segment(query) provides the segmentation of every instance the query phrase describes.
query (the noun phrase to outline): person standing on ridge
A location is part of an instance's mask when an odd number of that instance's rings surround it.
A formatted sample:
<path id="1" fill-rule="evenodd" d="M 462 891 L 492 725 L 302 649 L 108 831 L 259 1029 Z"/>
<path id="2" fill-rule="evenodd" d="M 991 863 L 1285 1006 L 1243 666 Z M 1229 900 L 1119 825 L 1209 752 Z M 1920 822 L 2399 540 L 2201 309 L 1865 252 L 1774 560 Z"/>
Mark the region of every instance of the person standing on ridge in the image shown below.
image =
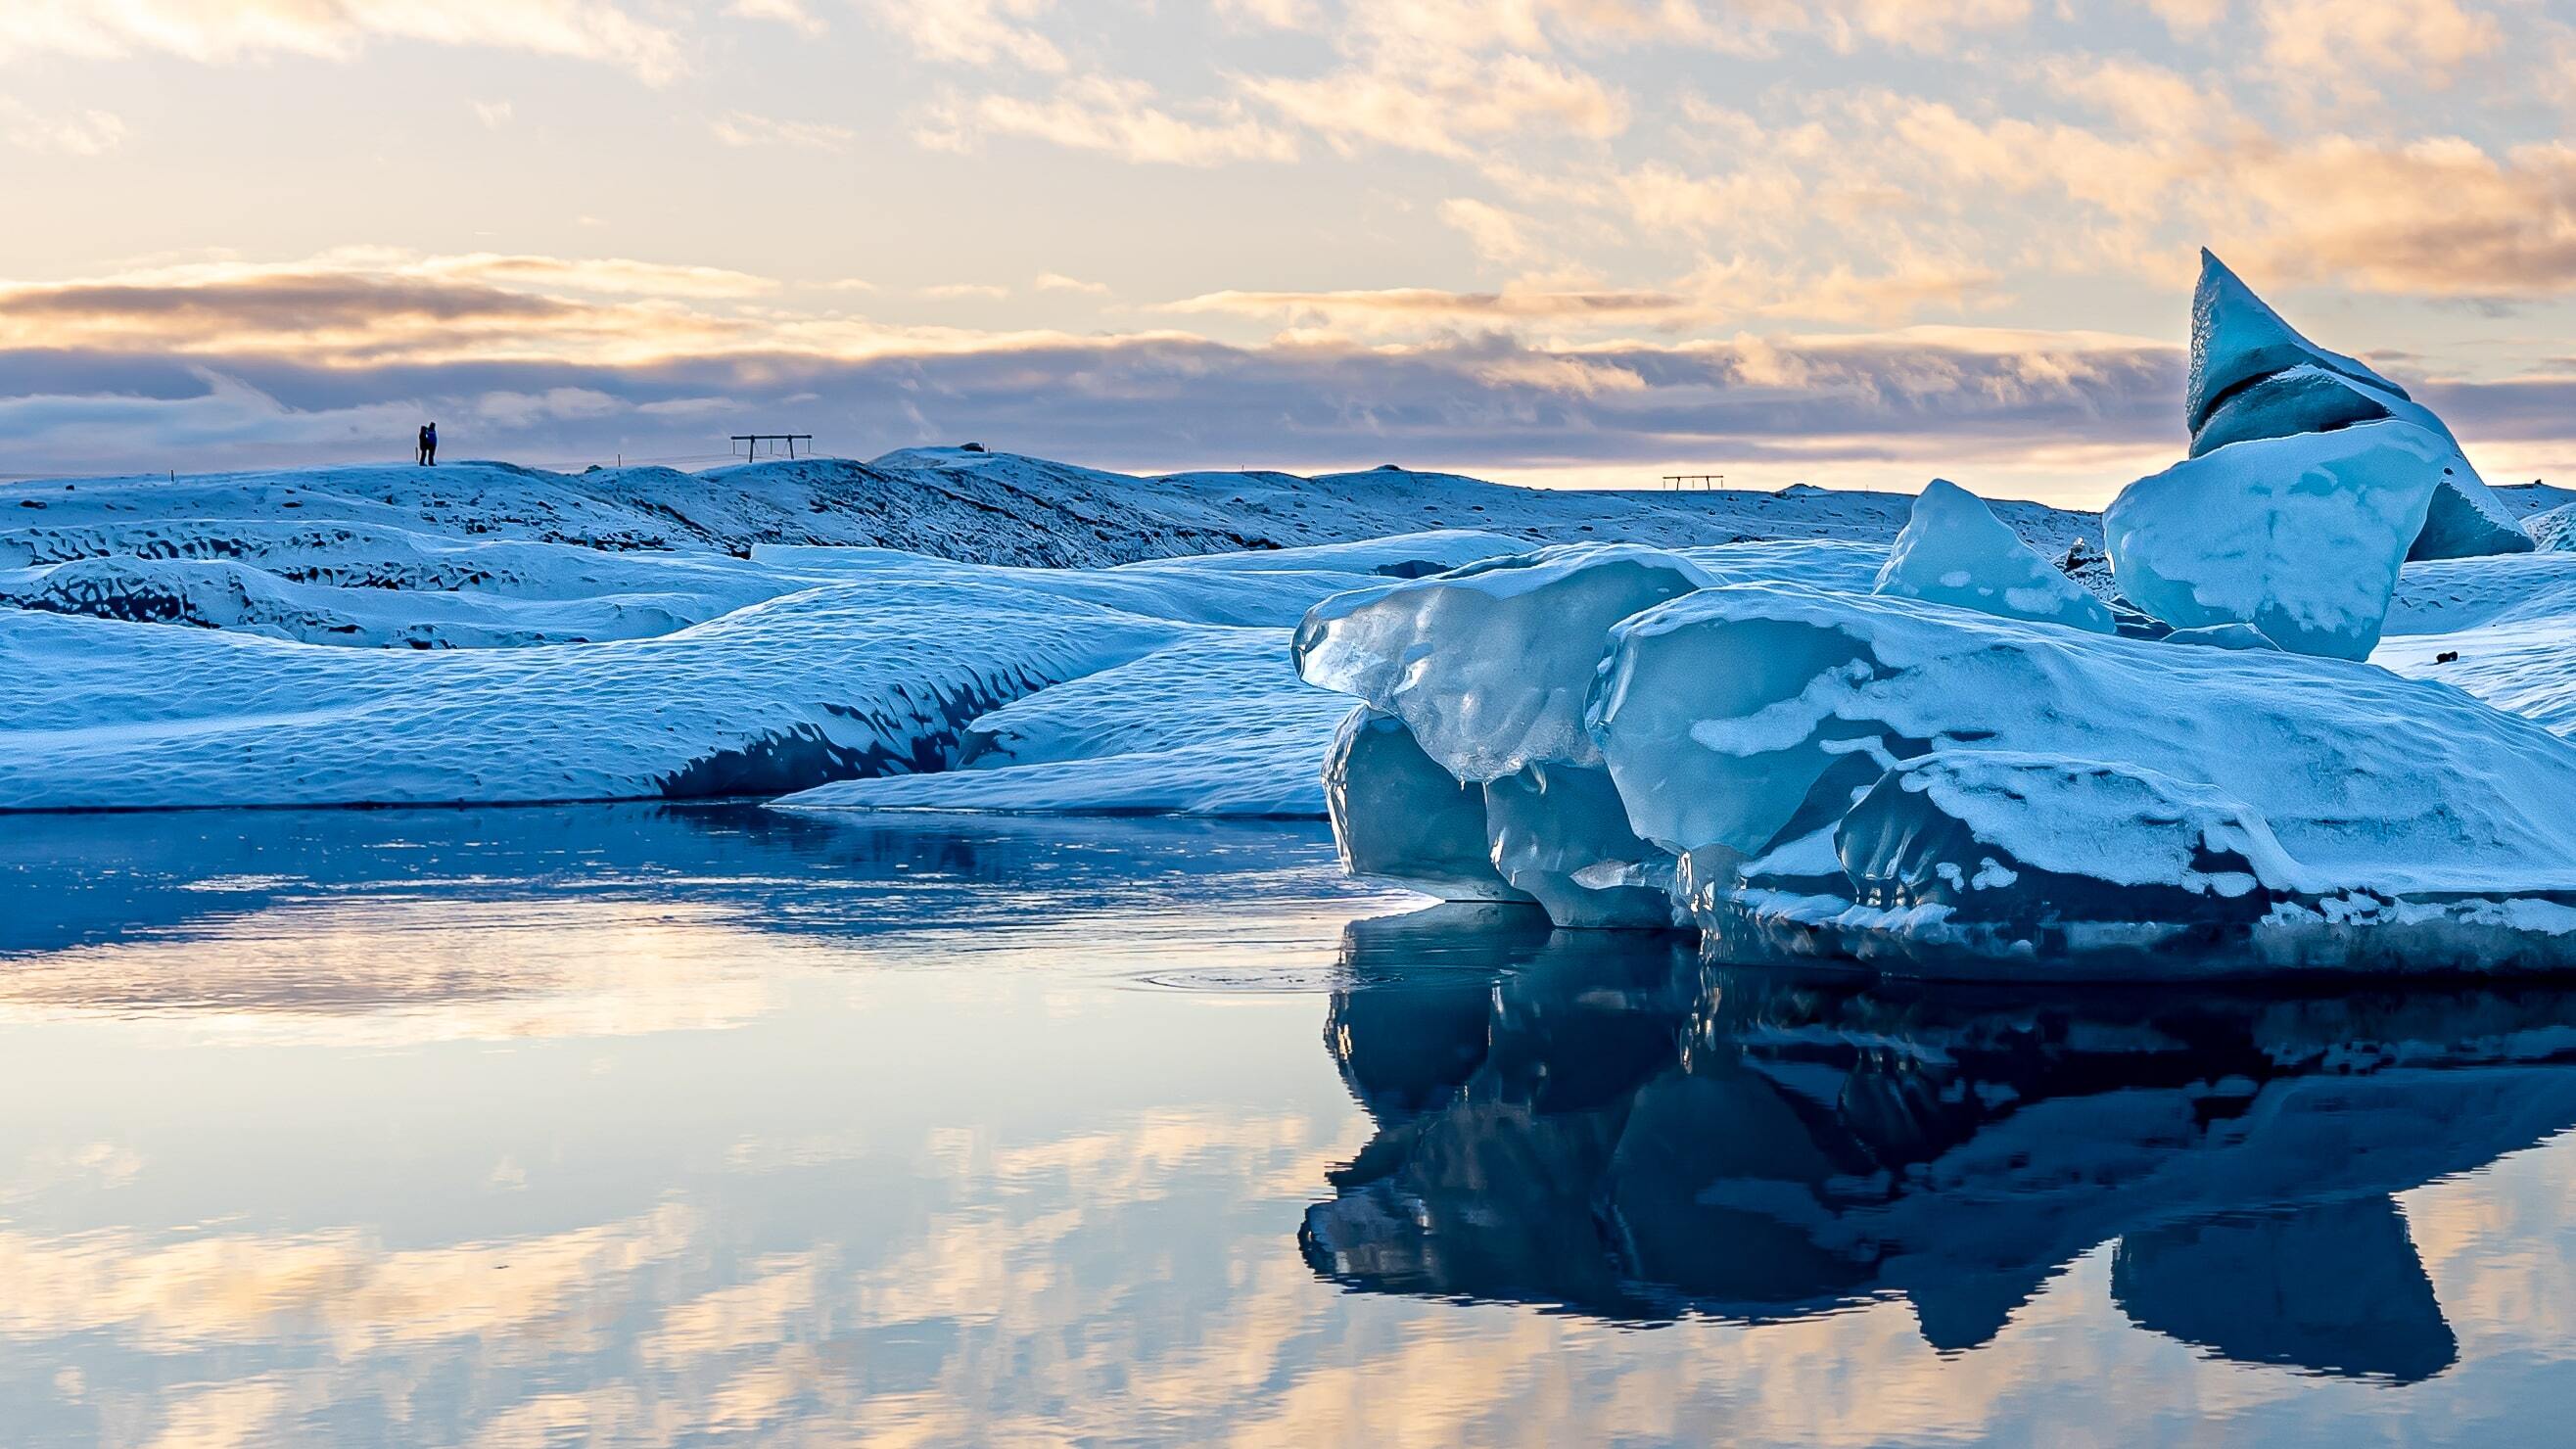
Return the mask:
<path id="1" fill-rule="evenodd" d="M 436 428 L 434 422 L 425 424 L 419 429 L 417 451 L 417 464 L 425 466 L 435 466 L 435 455 L 437 444 Z"/>

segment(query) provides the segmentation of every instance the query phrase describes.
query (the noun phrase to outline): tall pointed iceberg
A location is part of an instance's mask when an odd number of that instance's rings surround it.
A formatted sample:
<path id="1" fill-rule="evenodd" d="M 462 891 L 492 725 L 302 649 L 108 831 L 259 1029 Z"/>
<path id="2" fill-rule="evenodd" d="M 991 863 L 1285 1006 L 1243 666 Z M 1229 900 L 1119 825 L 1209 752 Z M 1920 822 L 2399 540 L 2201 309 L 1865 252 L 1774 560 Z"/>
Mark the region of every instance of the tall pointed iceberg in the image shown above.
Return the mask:
<path id="1" fill-rule="evenodd" d="M 2436 434 L 2457 454 L 2460 445 L 2444 423 L 2397 384 L 2355 358 L 2320 347 L 2292 327 L 2213 254 L 2205 250 L 2193 307 L 2193 331 L 2186 413 L 2195 460 L 2227 444 L 2327 432 L 2385 419 L 2410 423 Z M 2456 463 L 2440 476 L 2423 523 L 2405 555 L 2412 560 L 2530 552 L 2534 542 L 2472 468 Z"/>

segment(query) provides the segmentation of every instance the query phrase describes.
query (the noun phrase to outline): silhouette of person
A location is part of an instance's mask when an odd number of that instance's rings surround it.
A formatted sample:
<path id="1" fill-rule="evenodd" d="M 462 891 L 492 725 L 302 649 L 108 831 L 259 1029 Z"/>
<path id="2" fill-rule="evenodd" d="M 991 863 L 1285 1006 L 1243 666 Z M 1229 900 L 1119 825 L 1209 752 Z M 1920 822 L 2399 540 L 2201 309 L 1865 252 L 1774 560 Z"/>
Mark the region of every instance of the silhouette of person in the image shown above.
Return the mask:
<path id="1" fill-rule="evenodd" d="M 437 446 L 436 428 L 434 422 L 425 424 L 419 429 L 417 449 L 417 464 L 425 466 L 435 466 L 435 454 Z"/>

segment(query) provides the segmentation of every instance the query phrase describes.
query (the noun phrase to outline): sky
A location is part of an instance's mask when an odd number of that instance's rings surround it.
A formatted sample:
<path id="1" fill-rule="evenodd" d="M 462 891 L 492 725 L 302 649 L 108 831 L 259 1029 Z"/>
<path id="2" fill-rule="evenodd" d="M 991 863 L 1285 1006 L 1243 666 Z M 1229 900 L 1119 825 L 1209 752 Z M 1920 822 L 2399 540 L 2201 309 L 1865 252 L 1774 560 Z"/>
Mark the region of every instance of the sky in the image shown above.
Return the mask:
<path id="1" fill-rule="evenodd" d="M 438 421 L 446 455 L 551 465 L 721 458 L 728 433 L 799 431 L 841 456 L 964 441 L 1128 470 L 1417 466 L 1536 484 L 1650 486 L 1665 472 L 1724 474 L 1730 486 L 1916 487 L 1937 474 L 1986 493 L 2090 504 L 2178 457 L 2190 287 L 2206 244 L 2322 344 L 2367 357 L 2445 414 L 2491 482 L 2576 473 L 2576 63 L 2576 14 L 2550 0 L 619 0 L 7 0 L 0 33 L 0 477 L 403 459 L 419 422 Z"/>

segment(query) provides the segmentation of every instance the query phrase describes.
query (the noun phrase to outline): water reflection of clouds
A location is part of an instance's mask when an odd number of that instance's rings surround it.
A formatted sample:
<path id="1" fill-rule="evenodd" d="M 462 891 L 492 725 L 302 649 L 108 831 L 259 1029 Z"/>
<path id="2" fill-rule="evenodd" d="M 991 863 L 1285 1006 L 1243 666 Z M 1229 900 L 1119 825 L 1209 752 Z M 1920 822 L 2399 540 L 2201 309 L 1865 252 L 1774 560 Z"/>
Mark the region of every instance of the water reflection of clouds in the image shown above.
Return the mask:
<path id="1" fill-rule="evenodd" d="M 2347 1438 L 2356 1415 L 2530 1416 L 2533 1353 L 2568 1342 L 2576 1157 L 2561 1144 L 2489 1161 L 2547 1136 L 2568 1073 L 2546 996 L 2500 992 L 2285 997 L 2199 1024 L 2154 1011 L 2076 1010 L 2033 1042 L 1980 1033 L 2003 1013 L 1831 987 L 1766 994 L 1672 953 L 1515 927 L 1410 938 L 1403 920 L 1340 930 L 1312 880 L 1236 836 L 1239 877 L 1118 884 L 1157 859 L 1154 834 L 1092 836 L 1102 873 L 1027 874 L 1037 837 L 873 843 L 861 856 L 950 874 L 906 889 L 940 919 L 920 932 L 871 901 L 851 854 L 668 823 L 643 826 L 652 850 L 696 851 L 660 897 L 645 859 L 538 888 L 485 861 L 476 892 L 440 897 L 466 856 L 375 893 L 272 870 L 260 906 L 16 958 L 0 976 L 0 1048 L 40 1035 L 65 1055 L 235 1042 L 239 1050 L 183 1056 L 215 1105 L 173 1100 L 160 1137 L 105 1134 L 59 1105 L 20 1108 L 0 1196 L 0 1416 L 31 1438 L 214 1443 L 399 1437 L 457 1443 L 923 1442 L 1547 1443 L 1606 1437 L 1846 1444 L 2027 1437 L 2041 1424 L 2095 1424 L 2127 1438 L 2186 1437 L 2216 1414 L 2246 1437 Z M 2242 1323 L 2208 1315 L 2215 1269 L 2288 1263 L 2274 1209 L 2287 1202 L 2359 1290 L 2385 1285 L 2394 1229 L 2458 1345 L 2455 1364 L 2360 1382 L 2226 1362 Z M 1402 1280 L 1319 1277 L 1291 1239 L 1301 1214 L 1409 1173 L 1428 1215 Z M 269 1116 L 244 1129 L 308 1148 L 318 1174 L 214 1222 L 193 1207 L 240 1165 L 185 1149 L 240 1101 Z M 386 1060 L 435 1041 L 508 1045 L 438 1060 L 480 1082 L 507 1055 L 510 1120 L 440 1134 L 443 1077 Z M 1550 1268 L 1553 1298 L 1484 1274 L 1511 1240 L 1601 1245 L 1602 1204 L 1630 1244 L 1608 1274 Z M 1727 1241 L 1779 1244 L 1765 1271 L 1825 1263 L 1833 1291 L 1724 1301 L 1704 1290 Z M 2012 1284 L 1970 1347 L 1927 1340 L 1916 1302 L 1983 1276 Z M 1166 960 L 1193 960 L 1192 986 L 1338 978 L 1339 996 L 1140 990 Z M 1896 1143 L 1931 1127 L 1933 1147 L 1860 1202 L 1849 1142 Z M 935 946 L 975 909 L 1022 916 L 1008 944 L 961 970 Z M 372 1169 L 437 1210 L 380 1222 L 333 1177 Z M 408 1153 L 339 1162 L 352 1133 L 417 1137 Z M 284 1062 L 297 1073 L 266 1095 L 231 1091 Z M 1829 1173 L 1780 1174 L 1783 1157 L 1817 1155 Z M 2298 1346 L 2295 1316 L 2253 1347 Z M 2373 1098 L 2404 1072 L 2430 1085 Z"/>
<path id="2" fill-rule="evenodd" d="M 455 902 L 399 898 L 287 904 L 206 927 L 188 938 L 87 945 L 16 960 L 0 976 L 0 1024 L 37 1024 L 106 1016 L 154 1026 L 198 1042 L 391 1048 L 457 1041 L 619 1035 L 735 1027 L 776 1006 L 778 985 L 770 969 L 752 965 L 728 912 L 711 908 L 602 902 Z"/>
<path id="3" fill-rule="evenodd" d="M 1234 1120 L 1214 1112 L 1024 1143 L 923 1143 L 953 1200 L 890 1241 L 835 1238 L 741 1258 L 706 1209 L 675 1203 L 591 1229 L 399 1251 L 350 1233 L 149 1241 L 135 1234 L 0 1235 L 0 1335 L 20 1343 L 105 1333 L 129 1353 L 188 1356 L 194 1384 L 127 1413 L 211 1442 L 256 1443 L 329 1423 L 330 1408 L 413 1394 L 430 1436 L 508 1445 L 576 1431 L 652 1445 L 746 1432 L 796 1442 L 858 1443 L 1150 1438 L 1254 1444 L 1544 1442 L 1596 1436 L 1865 1444 L 1908 1436 L 1977 1436 L 2070 1407 L 2072 1385 L 2107 1422 L 2146 1423 L 2161 1413 L 2288 1406 L 2308 1391 L 2292 1376 L 2199 1377 L 2180 1343 L 2104 1326 L 2117 1319 L 2109 1248 L 2082 1257 L 1991 1343 L 1965 1355 L 1936 1352 L 1894 1301 L 1755 1328 L 1689 1324 L 1643 1334 L 1572 1316 L 1331 1295 L 1287 1254 L 1263 1251 L 1277 1221 L 1241 1211 L 1182 1234 L 1162 1205 L 1241 1174 L 1284 1180 L 1347 1151 L 1318 1119 Z M 1229 1262 L 1221 1293 L 1176 1288 L 1172 1253 L 1209 1254 Z M 2524 1275 L 2563 1284 L 2572 1265 L 2562 1231 Z M 2442 1184 L 2470 1212 L 2498 1211 L 2479 1179 Z M 2576 1186 L 2562 1169 L 2530 1184 L 2543 1202 Z M 478 1385 L 464 1403 L 430 1403 L 463 1375 Z M 92 1382 L 94 1402 L 126 1392 Z"/>

